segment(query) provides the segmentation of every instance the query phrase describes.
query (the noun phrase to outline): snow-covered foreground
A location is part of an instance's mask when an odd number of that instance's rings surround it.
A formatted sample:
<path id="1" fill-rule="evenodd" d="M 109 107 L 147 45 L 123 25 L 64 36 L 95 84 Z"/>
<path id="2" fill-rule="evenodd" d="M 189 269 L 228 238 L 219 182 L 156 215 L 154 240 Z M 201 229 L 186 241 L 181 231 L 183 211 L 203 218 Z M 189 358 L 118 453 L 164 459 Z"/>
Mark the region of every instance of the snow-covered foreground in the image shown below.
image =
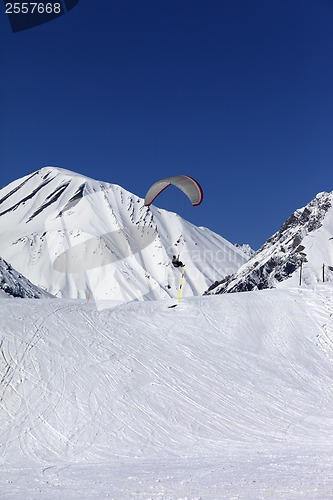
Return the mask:
<path id="1" fill-rule="evenodd" d="M 169 309 L 172 300 L 130 303 L 107 310 L 98 311 L 92 303 L 51 299 L 0 299 L 1 348 L 0 423 L 0 498 L 138 498 L 149 499 L 292 498 L 333 498 L 333 286 L 326 284 L 309 289 L 271 290 L 185 299 L 177 308 Z"/>

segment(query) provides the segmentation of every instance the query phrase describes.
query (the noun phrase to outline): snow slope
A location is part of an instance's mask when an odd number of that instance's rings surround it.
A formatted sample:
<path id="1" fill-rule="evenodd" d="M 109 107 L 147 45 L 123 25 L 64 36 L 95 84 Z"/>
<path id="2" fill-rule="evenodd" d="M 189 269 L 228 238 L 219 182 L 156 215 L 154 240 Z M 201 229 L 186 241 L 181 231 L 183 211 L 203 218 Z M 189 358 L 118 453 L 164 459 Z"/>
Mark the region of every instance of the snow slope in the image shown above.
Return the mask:
<path id="1" fill-rule="evenodd" d="M 63 169 L 52 167 L 45 167 L 0 189 L 0 219 L 1 229 L 0 254 L 34 283 L 59 297 L 72 298 L 86 298 L 90 293 L 97 301 L 114 300 L 122 301 L 176 297 L 179 281 L 179 271 L 171 266 L 172 254 L 179 254 L 186 267 L 187 278 L 183 296 L 201 295 L 212 282 L 236 271 L 248 258 L 243 252 L 220 236 L 205 228 L 196 227 L 175 214 L 155 207 L 146 208 L 142 199 L 116 185 L 97 181 Z"/>
<path id="2" fill-rule="evenodd" d="M 0 300 L 0 370 L 2 377 L 0 388 L 0 480 L 1 498 L 150 498 L 154 499 L 287 498 L 332 498 L 333 490 L 333 287 L 329 283 L 311 288 L 296 288 L 189 298 L 173 309 L 168 308 L 172 300 L 129 303 L 111 309 L 97 310 L 93 304 L 72 300 Z"/>
<path id="3" fill-rule="evenodd" d="M 323 281 L 333 281 L 333 192 L 329 193 L 324 192 L 318 194 L 308 205 L 295 211 L 285 222 L 277 232 L 240 268 L 234 273 L 220 281 L 215 282 L 209 289 L 209 293 L 219 293 L 245 291 L 267 288 L 298 286 L 298 283 L 311 285 Z"/>

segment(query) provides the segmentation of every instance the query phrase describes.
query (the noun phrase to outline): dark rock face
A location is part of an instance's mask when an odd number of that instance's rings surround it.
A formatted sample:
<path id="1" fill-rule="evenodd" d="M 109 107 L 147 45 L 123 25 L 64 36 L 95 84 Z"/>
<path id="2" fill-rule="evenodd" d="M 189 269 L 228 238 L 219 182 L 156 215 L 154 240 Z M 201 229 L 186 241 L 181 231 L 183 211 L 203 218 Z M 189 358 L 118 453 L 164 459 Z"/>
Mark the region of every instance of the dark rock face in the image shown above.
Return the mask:
<path id="1" fill-rule="evenodd" d="M 46 292 L 38 287 L 34 285 L 26 278 L 19 273 L 8 263 L 0 257 L 0 290 L 6 293 L 9 297 L 22 298 L 48 298 L 52 296 Z"/>

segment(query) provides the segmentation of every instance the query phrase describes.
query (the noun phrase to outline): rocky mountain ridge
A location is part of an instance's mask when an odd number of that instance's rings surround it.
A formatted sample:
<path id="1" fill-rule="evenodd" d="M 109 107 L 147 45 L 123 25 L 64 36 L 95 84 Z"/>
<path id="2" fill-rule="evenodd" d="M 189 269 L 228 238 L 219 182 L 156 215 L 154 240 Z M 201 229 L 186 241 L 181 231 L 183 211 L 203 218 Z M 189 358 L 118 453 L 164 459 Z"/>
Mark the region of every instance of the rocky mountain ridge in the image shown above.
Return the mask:
<path id="1" fill-rule="evenodd" d="M 333 265 L 333 193 L 321 192 L 304 207 L 297 210 L 284 222 L 279 230 L 269 238 L 261 248 L 237 271 L 210 286 L 206 293 L 223 293 L 256 290 L 301 284 L 310 284 L 333 279 L 332 273 Z"/>

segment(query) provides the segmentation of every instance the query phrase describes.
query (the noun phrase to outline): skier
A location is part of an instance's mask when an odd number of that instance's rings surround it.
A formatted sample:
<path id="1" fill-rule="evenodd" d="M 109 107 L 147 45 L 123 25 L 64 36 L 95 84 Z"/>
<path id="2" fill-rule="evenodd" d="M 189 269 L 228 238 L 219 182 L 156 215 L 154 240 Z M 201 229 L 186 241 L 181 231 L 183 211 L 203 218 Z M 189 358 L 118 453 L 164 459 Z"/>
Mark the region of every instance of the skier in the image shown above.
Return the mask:
<path id="1" fill-rule="evenodd" d="M 174 254 L 173 256 L 172 261 L 173 266 L 177 268 L 180 267 L 185 267 L 185 263 L 184 265 L 180 260 L 179 262 L 179 254 L 177 258 Z"/>

